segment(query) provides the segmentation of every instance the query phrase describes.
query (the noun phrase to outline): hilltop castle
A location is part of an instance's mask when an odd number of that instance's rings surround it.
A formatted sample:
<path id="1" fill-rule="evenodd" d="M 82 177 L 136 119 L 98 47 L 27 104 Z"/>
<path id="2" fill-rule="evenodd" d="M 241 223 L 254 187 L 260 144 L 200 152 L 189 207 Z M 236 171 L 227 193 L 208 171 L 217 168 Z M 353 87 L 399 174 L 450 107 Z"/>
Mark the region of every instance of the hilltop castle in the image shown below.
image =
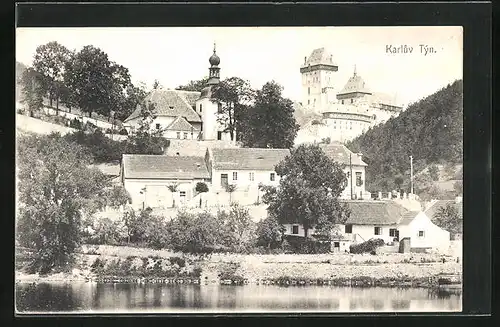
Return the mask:
<path id="1" fill-rule="evenodd" d="M 299 143 L 320 141 L 325 138 L 330 138 L 331 141 L 338 141 L 342 142 L 350 140 L 365 132 L 369 127 L 386 121 L 390 118 L 399 115 L 403 108 L 395 102 L 394 98 L 385 94 L 370 91 L 362 77 L 358 75 L 355 67 L 354 72 L 342 89 L 337 88 L 339 84 L 337 75 L 338 65 L 334 63 L 332 55 L 324 48 L 314 49 L 309 58 L 304 57 L 304 62 L 300 69 L 302 77 L 302 102 L 295 110 L 301 110 L 303 114 L 319 118 L 308 121 L 299 131 L 296 142 Z"/>

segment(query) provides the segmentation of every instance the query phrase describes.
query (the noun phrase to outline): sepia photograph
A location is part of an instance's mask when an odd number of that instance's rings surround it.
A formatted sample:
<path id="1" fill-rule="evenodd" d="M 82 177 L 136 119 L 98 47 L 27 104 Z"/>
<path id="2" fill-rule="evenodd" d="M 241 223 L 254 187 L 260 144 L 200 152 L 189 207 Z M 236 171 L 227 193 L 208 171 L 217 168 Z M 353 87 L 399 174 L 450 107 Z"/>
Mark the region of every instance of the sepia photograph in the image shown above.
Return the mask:
<path id="1" fill-rule="evenodd" d="M 298 313 L 462 312 L 463 286 L 463 207 L 463 28 L 459 26 L 347 26 L 297 27 L 23 27 L 15 28 L 16 176 L 15 261 L 15 314 L 130 313 Z"/>

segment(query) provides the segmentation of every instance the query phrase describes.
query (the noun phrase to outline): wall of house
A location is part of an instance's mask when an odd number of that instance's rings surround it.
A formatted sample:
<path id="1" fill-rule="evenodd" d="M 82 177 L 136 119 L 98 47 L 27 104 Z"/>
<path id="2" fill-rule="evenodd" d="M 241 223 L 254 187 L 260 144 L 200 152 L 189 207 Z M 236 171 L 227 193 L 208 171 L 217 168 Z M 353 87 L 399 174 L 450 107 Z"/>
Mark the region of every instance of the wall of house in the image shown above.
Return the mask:
<path id="1" fill-rule="evenodd" d="M 198 182 L 204 181 L 200 179 L 186 180 L 178 180 L 160 179 L 156 180 L 150 179 L 124 179 L 124 187 L 129 193 L 132 199 L 131 204 L 133 208 L 137 209 L 142 208 L 144 202 L 144 207 L 159 208 L 167 208 L 173 206 L 173 201 L 174 199 L 177 205 L 181 206 L 183 201 L 190 201 L 196 194 L 195 189 L 197 181 Z M 178 184 L 178 192 L 172 193 L 167 186 L 175 183 Z M 185 192 L 185 197 L 180 196 L 181 191 Z M 146 187 L 146 191 L 141 194 L 141 191 Z"/>
<path id="2" fill-rule="evenodd" d="M 354 198 L 358 199 L 362 198 L 363 199 L 370 199 L 370 195 L 365 189 L 365 177 L 366 179 L 365 170 L 365 166 L 360 166 L 352 165 L 352 175 L 353 173 L 352 179 L 353 187 L 352 191 Z M 347 185 L 341 195 L 341 198 L 346 199 L 351 199 L 351 178 L 347 178 Z M 356 172 L 361 173 L 361 179 L 362 183 L 360 187 L 356 185 Z M 344 168 L 344 173 L 347 175 L 350 171 L 350 167 L 348 166 Z"/>
<path id="3" fill-rule="evenodd" d="M 305 231 L 302 224 L 284 224 L 285 230 L 284 234 L 287 235 L 293 235 L 298 236 L 305 237 Z M 308 234 L 309 236 L 313 234 L 315 229 L 313 228 L 312 228 L 308 230 Z M 298 233 L 296 234 L 293 233 L 293 226 L 297 226 L 298 228 Z"/>
<path id="4" fill-rule="evenodd" d="M 412 248 L 433 248 L 444 251 L 450 248 L 450 233 L 433 224 L 427 216 L 422 211 L 406 226 L 400 226 L 400 239 L 409 236 Z M 419 231 L 423 231 L 424 235 L 419 237 Z"/>
<path id="5" fill-rule="evenodd" d="M 345 225 L 339 225 L 340 231 L 342 234 L 351 239 L 356 243 L 361 243 L 373 238 L 379 238 L 384 240 L 384 242 L 389 243 L 393 241 L 394 237 L 389 235 L 390 234 L 389 230 L 393 228 L 399 228 L 395 225 L 352 225 L 352 232 L 350 235 L 345 233 Z M 381 235 L 375 235 L 375 227 L 381 227 Z M 402 238 L 400 231 L 400 239 Z"/>
<path id="6" fill-rule="evenodd" d="M 278 186 L 280 177 L 272 170 L 260 170 L 262 171 L 254 170 L 256 171 L 248 170 L 217 170 L 213 169 L 212 172 L 212 188 L 216 191 L 226 191 L 221 184 L 221 174 L 227 174 L 228 178 L 228 184 L 236 184 L 236 191 L 240 191 L 256 193 L 258 188 L 259 183 L 266 185 Z M 273 181 L 270 180 L 270 176 L 271 172 L 275 174 L 275 180 Z M 237 180 L 233 180 L 233 172 L 237 172 Z M 250 173 L 253 173 L 254 177 L 253 181 L 250 180 Z"/>
<path id="7" fill-rule="evenodd" d="M 181 139 L 196 140 L 198 136 L 199 132 L 200 131 L 197 131 L 189 132 L 185 131 L 168 130 L 164 132 L 164 137 L 168 139 Z"/>

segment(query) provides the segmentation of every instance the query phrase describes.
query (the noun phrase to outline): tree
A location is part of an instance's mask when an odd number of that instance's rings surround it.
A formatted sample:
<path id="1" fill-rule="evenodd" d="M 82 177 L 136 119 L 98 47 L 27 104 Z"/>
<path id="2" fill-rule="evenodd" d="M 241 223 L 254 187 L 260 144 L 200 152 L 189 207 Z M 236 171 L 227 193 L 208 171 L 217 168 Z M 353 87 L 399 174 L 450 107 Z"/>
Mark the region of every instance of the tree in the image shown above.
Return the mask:
<path id="1" fill-rule="evenodd" d="M 282 241 L 282 237 L 285 231 L 284 225 L 279 224 L 278 220 L 275 217 L 268 215 L 269 216 L 262 220 L 257 224 L 257 231 L 256 229 L 257 237 L 257 246 L 263 246 L 269 249 L 278 247 Z"/>
<path id="2" fill-rule="evenodd" d="M 192 91 L 201 92 L 203 88 L 207 87 L 208 77 L 204 77 L 203 79 L 197 80 L 193 80 L 188 83 L 185 85 L 181 85 L 176 88 L 176 90 Z"/>
<path id="3" fill-rule="evenodd" d="M 263 199 L 268 206 L 268 213 L 276 217 L 279 223 L 299 223 L 303 225 L 307 238 L 309 229 L 319 223 L 325 225 L 327 221 L 336 224 L 345 222 L 347 209 L 337 201 L 346 184 L 347 180 L 343 170 L 343 166 L 329 158 L 318 145 L 301 145 L 291 151 L 291 155 L 287 157 L 276 166 L 276 172 L 281 178 L 278 188 L 265 187 L 266 193 Z"/>
<path id="4" fill-rule="evenodd" d="M 169 141 L 163 137 L 164 129 L 152 129 L 151 127 L 157 116 L 156 111 L 155 104 L 148 102 L 141 105 L 139 126 L 133 135 L 129 136 L 129 149 L 127 149 L 127 153 L 134 154 L 163 154 L 165 149 L 169 145 Z"/>
<path id="5" fill-rule="evenodd" d="M 251 88 L 249 82 L 237 77 L 231 77 L 212 87 L 212 102 L 219 104 L 219 111 L 217 115 L 217 121 L 224 127 L 223 132 L 229 132 L 231 140 L 235 140 L 238 129 L 242 128 L 245 117 L 245 114 L 250 103 L 254 98 L 254 92 Z"/>
<path id="6" fill-rule="evenodd" d="M 123 105 L 122 109 L 117 111 L 116 118 L 123 121 L 130 116 L 137 107 L 139 105 L 143 104 L 147 94 L 146 88 L 144 84 L 139 82 L 137 86 L 131 83 L 126 87 L 126 94 Z"/>
<path id="7" fill-rule="evenodd" d="M 462 195 L 463 193 L 463 181 L 461 180 L 457 181 L 453 184 L 454 191 L 458 194 L 456 195 Z"/>
<path id="8" fill-rule="evenodd" d="M 404 180 L 403 176 L 399 175 L 397 176 L 396 176 L 394 180 L 394 184 L 395 184 L 399 192 L 400 189 L 401 191 L 401 187 L 404 181 Z"/>
<path id="9" fill-rule="evenodd" d="M 207 184 L 203 182 L 199 182 L 196 184 L 195 191 L 199 193 L 200 193 L 200 209 L 202 206 L 202 202 L 201 193 L 205 193 L 209 191 Z"/>
<path id="10" fill-rule="evenodd" d="M 60 89 L 60 83 L 63 79 L 66 66 L 71 57 L 71 52 L 65 47 L 57 42 L 53 41 L 44 45 L 38 46 L 35 52 L 33 63 L 34 69 L 44 76 L 45 81 L 44 86 L 49 98 L 50 106 L 52 106 L 53 99 L 56 99 L 56 110 L 58 110 L 59 99 L 60 95 L 59 91 Z"/>
<path id="11" fill-rule="evenodd" d="M 153 83 L 152 88 L 154 90 L 160 89 L 162 87 L 160 83 L 156 78 Z"/>
<path id="12" fill-rule="evenodd" d="M 462 218 L 457 208 L 454 204 L 448 204 L 439 208 L 435 215 L 434 222 L 436 225 L 448 231 L 453 234 L 458 233 L 462 233 L 462 229 L 463 227 L 462 222 Z"/>
<path id="13" fill-rule="evenodd" d="M 32 272 L 46 273 L 57 267 L 66 267 L 73 259 L 74 250 L 80 245 L 81 229 L 81 221 L 84 207 L 103 196 L 103 191 L 108 185 L 105 176 L 97 168 L 89 169 L 90 157 L 82 147 L 64 140 L 57 133 L 47 136 L 33 136 L 20 138 L 18 142 L 18 178 L 19 204 L 16 236 L 21 245 L 36 250 L 29 267 Z"/>
<path id="14" fill-rule="evenodd" d="M 439 169 L 436 165 L 432 165 L 428 168 L 428 172 L 430 176 L 433 181 L 438 181 L 439 179 Z"/>
<path id="15" fill-rule="evenodd" d="M 74 55 L 71 65 L 68 65 L 65 74 L 65 82 L 75 97 L 75 102 L 82 111 L 88 113 L 90 117 L 93 111 L 108 117 L 111 111 L 119 112 L 124 102 L 124 91 L 130 83 L 130 76 L 127 68 L 109 61 L 107 54 L 98 48 L 88 45 Z"/>
<path id="16" fill-rule="evenodd" d="M 178 191 L 178 184 L 176 183 L 172 183 L 174 184 L 167 185 L 167 187 L 172 194 L 172 198 L 173 204 L 172 202 L 172 207 L 175 208 L 175 195 Z"/>
<path id="17" fill-rule="evenodd" d="M 22 73 L 21 78 L 22 92 L 24 96 L 23 102 L 27 105 L 30 117 L 33 117 L 35 112 L 39 111 L 43 105 L 43 95 L 45 91 L 43 87 L 43 76 L 32 68 L 26 68 Z"/>
<path id="18" fill-rule="evenodd" d="M 252 220 L 247 208 L 240 206 L 239 204 L 233 203 L 230 208 L 229 212 L 227 214 L 219 212 L 218 215 L 224 218 L 225 227 L 225 231 L 229 237 L 228 239 L 229 243 L 228 245 L 236 249 L 240 249 L 245 240 L 249 240 L 251 233 Z"/>
<path id="19" fill-rule="evenodd" d="M 115 186 L 112 186 L 114 187 L 107 189 L 105 194 L 106 204 L 111 207 L 114 208 L 118 208 L 123 205 L 125 205 L 131 202 L 131 198 L 129 193 L 128 192 L 123 186 L 119 185 Z"/>
<path id="20" fill-rule="evenodd" d="M 262 88 L 256 92 L 255 104 L 249 109 L 245 126 L 247 130 L 243 131 L 243 144 L 248 147 L 271 148 L 290 148 L 293 146 L 299 127 L 295 120 L 293 104 L 291 100 L 282 97 L 282 92 L 283 88 L 273 81 L 265 84 Z"/>
<path id="21" fill-rule="evenodd" d="M 232 193 L 236 191 L 237 185 L 235 184 L 228 184 L 226 187 L 226 192 L 228 192 L 230 196 L 230 201 L 228 202 L 232 203 Z"/>

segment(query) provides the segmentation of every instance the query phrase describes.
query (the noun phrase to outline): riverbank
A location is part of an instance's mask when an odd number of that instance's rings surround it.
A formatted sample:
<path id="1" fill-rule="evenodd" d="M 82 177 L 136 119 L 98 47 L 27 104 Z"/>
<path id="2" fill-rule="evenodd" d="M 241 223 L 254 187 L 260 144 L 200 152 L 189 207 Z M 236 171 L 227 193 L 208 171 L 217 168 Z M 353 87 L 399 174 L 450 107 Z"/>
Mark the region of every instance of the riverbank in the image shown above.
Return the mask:
<path id="1" fill-rule="evenodd" d="M 189 255 L 167 251 L 157 251 L 141 248 L 105 246 L 84 246 L 76 258 L 76 263 L 71 271 L 43 276 L 16 271 L 16 282 L 72 281 L 123 282 L 159 283 L 244 284 L 310 285 L 371 286 L 396 286 L 429 287 L 436 286 L 437 276 L 441 274 L 461 274 L 462 266 L 460 258 L 423 253 L 407 254 L 382 254 L 378 255 L 360 254 L 336 254 L 302 255 L 287 254 L 271 255 L 241 255 L 233 254 Z"/>

